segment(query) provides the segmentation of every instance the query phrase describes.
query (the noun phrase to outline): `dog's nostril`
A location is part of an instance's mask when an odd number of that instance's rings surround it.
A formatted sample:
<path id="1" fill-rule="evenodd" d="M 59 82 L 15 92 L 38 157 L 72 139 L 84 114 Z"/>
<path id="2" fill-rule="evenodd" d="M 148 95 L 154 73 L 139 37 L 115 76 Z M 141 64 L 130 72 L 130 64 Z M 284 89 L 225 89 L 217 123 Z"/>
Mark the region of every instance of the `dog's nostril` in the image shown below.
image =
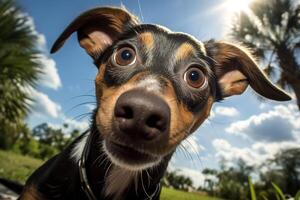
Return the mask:
<path id="1" fill-rule="evenodd" d="M 132 108 L 129 106 L 122 106 L 121 108 L 117 109 L 115 114 L 117 118 L 118 117 L 119 117 L 127 119 L 132 119 L 134 117 L 134 113 Z"/>
<path id="2" fill-rule="evenodd" d="M 166 127 L 166 125 L 165 121 L 162 116 L 156 114 L 152 114 L 154 115 L 149 116 L 147 120 L 146 121 L 146 125 L 151 128 L 155 128 L 161 131 L 164 131 Z"/>

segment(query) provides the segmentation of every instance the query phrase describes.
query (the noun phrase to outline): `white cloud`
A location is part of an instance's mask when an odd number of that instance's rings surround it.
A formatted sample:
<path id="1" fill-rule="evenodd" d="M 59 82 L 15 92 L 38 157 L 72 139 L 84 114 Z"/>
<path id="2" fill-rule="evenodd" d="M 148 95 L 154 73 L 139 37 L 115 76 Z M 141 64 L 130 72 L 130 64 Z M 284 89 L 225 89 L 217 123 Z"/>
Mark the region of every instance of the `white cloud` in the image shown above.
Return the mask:
<path id="1" fill-rule="evenodd" d="M 294 104 L 285 105 L 279 105 L 275 106 L 270 110 L 249 117 L 248 119 L 232 123 L 229 127 L 224 130 L 229 133 L 239 135 L 252 140 L 248 140 L 253 143 L 250 146 L 238 147 L 226 140 L 221 138 L 213 140 L 213 146 L 216 151 L 215 155 L 217 159 L 223 158 L 228 161 L 227 165 L 232 165 L 239 159 L 243 159 L 248 165 L 260 165 L 268 159 L 272 159 L 276 153 L 284 149 L 296 147 L 300 147 L 300 114 L 296 105 Z"/>
<path id="2" fill-rule="evenodd" d="M 40 116 L 46 116 L 54 118 L 58 118 L 61 112 L 61 106 L 57 103 L 51 100 L 47 95 L 36 90 L 32 88 L 28 88 L 26 89 L 29 94 L 29 96 L 34 100 L 31 102 L 33 114 Z"/>
<path id="3" fill-rule="evenodd" d="M 93 111 L 96 107 L 96 105 L 92 104 L 88 104 L 84 106 L 90 111 Z"/>
<path id="4" fill-rule="evenodd" d="M 236 108 L 232 107 L 227 107 L 219 106 L 215 108 L 215 111 L 216 115 L 220 115 L 230 117 L 234 117 L 238 115 L 239 115 L 239 111 Z"/>
<path id="5" fill-rule="evenodd" d="M 65 117 L 63 114 L 61 117 L 61 123 L 57 123 L 55 124 L 51 123 L 48 125 L 56 129 L 62 129 L 64 133 L 69 133 L 76 129 L 77 130 L 81 133 L 87 130 L 89 126 L 89 122 L 86 120 L 81 120 L 79 121 L 71 118 Z M 66 124 L 69 126 L 66 128 L 62 125 Z"/>
<path id="6" fill-rule="evenodd" d="M 32 32 L 33 32 L 35 36 L 36 34 L 37 39 L 38 47 L 40 50 L 45 50 L 46 48 L 46 40 L 45 36 L 37 31 L 36 28 L 34 21 L 34 19 L 27 13 L 21 12 L 23 13 L 19 13 L 20 17 L 26 17 L 27 19 L 26 23 L 24 24 L 29 27 Z"/>
<path id="7" fill-rule="evenodd" d="M 226 140 L 222 139 L 215 139 L 213 142 L 213 146 L 218 150 L 229 150 L 231 147 L 230 143 Z"/>
<path id="8" fill-rule="evenodd" d="M 251 148 L 238 148 L 231 145 L 227 140 L 221 139 L 216 139 L 213 141 L 213 145 L 217 152 L 215 156 L 220 160 L 220 159 L 224 159 L 227 161 L 227 165 L 232 165 L 239 159 L 243 159 L 247 164 L 252 165 L 256 165 L 262 162 L 265 158 L 265 156 L 261 155 L 259 155 L 254 151 L 251 150 Z"/>
<path id="9" fill-rule="evenodd" d="M 260 165 L 264 163 L 267 159 L 271 159 L 274 158 L 274 155 L 284 149 L 291 148 L 299 147 L 300 143 L 300 140 L 280 142 L 265 143 L 263 142 L 257 142 L 253 144 L 249 147 L 240 148 L 232 146 L 227 140 L 221 139 L 216 139 L 213 141 L 213 145 L 216 151 L 216 152 L 215 156 L 219 159 L 223 158 L 228 162 L 227 165 L 233 165 L 238 159 L 242 159 L 249 165 L 259 166 Z"/>
<path id="10" fill-rule="evenodd" d="M 183 176 L 188 176 L 193 182 L 193 186 L 197 188 L 204 185 L 204 181 L 205 177 L 199 169 L 199 171 L 197 170 L 192 169 L 183 167 L 184 168 L 178 168 L 179 170 L 178 174 L 185 175 Z"/>
<path id="11" fill-rule="evenodd" d="M 51 100 L 47 95 L 32 88 L 28 87 L 23 89 L 28 92 L 33 101 L 29 103 L 31 103 L 32 107 L 32 112 L 33 116 L 41 118 L 53 118 L 62 122 L 59 124 L 48 124 L 55 128 L 62 128 L 65 132 L 69 132 L 77 128 L 81 132 L 86 130 L 89 126 L 89 122 L 83 120 L 79 121 L 66 117 L 62 111 L 61 106 L 57 103 Z M 42 73 L 40 75 L 39 83 L 43 86 L 48 88 L 55 89 L 55 90 L 61 87 L 62 85 L 58 71 L 56 66 L 56 62 L 48 56 L 48 52 L 46 38 L 44 34 L 38 32 L 35 25 L 34 20 L 28 13 L 21 12 L 19 13 L 20 17 L 26 17 L 27 19 L 26 24 L 37 38 L 37 48 L 42 52 L 36 55 L 34 61 L 40 64 Z M 68 124 L 68 128 L 66 130 L 63 126 L 64 122 Z"/>
<path id="12" fill-rule="evenodd" d="M 65 117 L 64 118 L 64 123 L 67 123 L 68 124 L 68 128 L 70 132 L 71 131 L 75 129 L 79 130 L 81 132 L 86 131 L 88 129 L 89 125 L 89 124 L 88 120 L 82 120 L 80 121 L 73 119 Z"/>
<path id="13" fill-rule="evenodd" d="M 35 59 L 36 62 L 40 64 L 42 68 L 42 72 L 40 75 L 40 83 L 44 86 L 53 89 L 57 89 L 62 86 L 61 82 L 56 66 L 56 64 L 54 60 L 48 57 L 43 54 L 39 54 L 37 59 Z"/>
<path id="14" fill-rule="evenodd" d="M 181 144 L 182 145 L 184 150 L 192 154 L 196 154 L 200 152 L 201 151 L 205 150 L 205 147 L 201 146 L 203 145 L 200 145 L 198 140 L 196 136 L 194 135 L 192 135 L 190 136 L 184 140 Z"/>
<path id="15" fill-rule="evenodd" d="M 61 85 L 61 81 L 58 73 L 57 70 L 55 61 L 47 56 L 48 55 L 48 51 L 46 42 L 46 38 L 44 34 L 39 33 L 36 29 L 35 22 L 34 24 L 34 19 L 26 13 L 20 13 L 18 14 L 22 17 L 26 17 L 27 19 L 26 23 L 25 25 L 29 26 L 34 35 L 36 35 L 37 39 L 37 48 L 44 53 L 38 54 L 36 59 L 34 59 L 37 63 L 41 64 L 42 72 L 41 76 L 40 77 L 40 83 L 44 86 L 53 89 L 57 89 L 62 86 Z"/>
<path id="16" fill-rule="evenodd" d="M 190 178 L 191 178 L 194 187 L 197 188 L 204 185 L 204 181 L 205 177 L 202 173 L 200 169 L 198 170 L 193 169 L 185 167 L 175 167 L 173 163 L 172 164 L 173 157 L 171 161 L 171 162 L 168 167 L 168 170 L 171 171 L 177 171 L 178 173 L 178 174 L 186 176 Z"/>
<path id="17" fill-rule="evenodd" d="M 285 106 L 281 105 L 275 106 L 272 110 L 252 116 L 245 120 L 232 123 L 229 127 L 224 130 L 229 133 L 242 136 L 248 138 L 258 141 L 266 141 L 268 142 L 293 140 L 295 136 L 295 132 L 300 128 L 300 114 L 295 105 L 289 104 L 291 105 Z"/>

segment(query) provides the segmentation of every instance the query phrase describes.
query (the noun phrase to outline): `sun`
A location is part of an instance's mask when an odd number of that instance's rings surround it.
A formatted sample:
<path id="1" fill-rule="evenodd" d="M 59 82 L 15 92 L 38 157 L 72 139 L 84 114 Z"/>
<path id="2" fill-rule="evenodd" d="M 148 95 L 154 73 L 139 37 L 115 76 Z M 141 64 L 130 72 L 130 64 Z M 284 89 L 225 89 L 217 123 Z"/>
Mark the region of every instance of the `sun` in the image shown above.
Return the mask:
<path id="1" fill-rule="evenodd" d="M 247 12 L 249 9 L 249 5 L 255 0 L 225 0 L 224 4 L 222 5 L 228 10 L 235 13 L 238 12 Z"/>

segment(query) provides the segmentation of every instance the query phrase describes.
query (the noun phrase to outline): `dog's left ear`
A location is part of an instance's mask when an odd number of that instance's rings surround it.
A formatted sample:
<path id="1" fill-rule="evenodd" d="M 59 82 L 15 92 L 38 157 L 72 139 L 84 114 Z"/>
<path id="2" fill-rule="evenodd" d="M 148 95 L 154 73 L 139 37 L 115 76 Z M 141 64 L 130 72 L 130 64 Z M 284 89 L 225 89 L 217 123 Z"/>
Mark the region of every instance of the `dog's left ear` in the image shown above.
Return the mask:
<path id="1" fill-rule="evenodd" d="M 235 45 L 229 43 L 209 41 L 205 43 L 205 47 L 207 51 L 208 56 L 212 58 L 215 65 L 214 71 L 218 80 L 221 91 L 222 98 L 243 93 L 249 85 L 259 94 L 269 99 L 280 101 L 284 101 L 291 100 L 291 97 L 281 89 L 272 83 L 266 76 L 258 66 L 254 60 L 252 56 L 247 50 Z"/>
<path id="2" fill-rule="evenodd" d="M 59 50 L 72 33 L 77 32 L 78 39 L 80 46 L 84 48 L 89 55 L 95 59 L 109 46 L 125 31 L 138 23 L 138 19 L 124 9 L 117 8 L 111 7 L 100 7 L 88 11 L 82 14 L 75 19 L 63 32 L 58 38 L 55 42 L 51 50 L 51 54 Z"/>

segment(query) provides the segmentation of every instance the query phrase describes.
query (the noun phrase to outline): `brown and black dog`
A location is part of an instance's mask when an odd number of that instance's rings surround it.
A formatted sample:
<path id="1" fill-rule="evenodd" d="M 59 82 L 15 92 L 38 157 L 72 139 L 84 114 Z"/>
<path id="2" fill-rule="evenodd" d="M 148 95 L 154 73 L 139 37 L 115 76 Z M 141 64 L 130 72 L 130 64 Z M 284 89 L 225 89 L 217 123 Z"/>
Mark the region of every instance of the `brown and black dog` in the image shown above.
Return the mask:
<path id="1" fill-rule="evenodd" d="M 79 44 L 93 59 L 98 71 L 95 79 L 97 107 L 92 118 L 90 129 L 82 135 L 61 153 L 48 161 L 31 175 L 28 180 L 22 193 L 20 199 L 123 199 L 131 200 L 141 199 L 159 199 L 160 191 L 160 180 L 163 176 L 169 161 L 177 146 L 187 137 L 198 128 L 209 115 L 213 103 L 221 100 L 226 97 L 243 93 L 249 84 L 260 96 L 279 101 L 290 100 L 290 96 L 271 83 L 263 73 L 247 50 L 230 43 L 213 41 L 201 42 L 188 34 L 180 33 L 175 33 L 161 26 L 149 24 L 140 24 L 137 18 L 122 8 L 103 7 L 89 10 L 75 19 L 58 38 L 51 51 L 53 53 L 60 49 L 73 32 L 77 32 Z"/>

